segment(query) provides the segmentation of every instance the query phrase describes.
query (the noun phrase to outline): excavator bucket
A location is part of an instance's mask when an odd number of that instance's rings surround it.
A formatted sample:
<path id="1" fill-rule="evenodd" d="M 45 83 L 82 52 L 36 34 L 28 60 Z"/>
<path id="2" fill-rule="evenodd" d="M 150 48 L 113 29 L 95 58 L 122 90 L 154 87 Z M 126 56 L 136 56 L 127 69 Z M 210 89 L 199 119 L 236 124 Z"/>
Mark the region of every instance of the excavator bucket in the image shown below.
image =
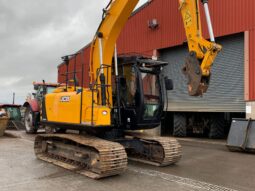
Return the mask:
<path id="1" fill-rule="evenodd" d="M 227 141 L 227 146 L 230 151 L 235 151 L 250 152 L 255 153 L 255 120 L 248 119 L 250 120 L 244 119 L 233 119 Z"/>
<path id="2" fill-rule="evenodd" d="M 182 70 L 188 81 L 187 83 L 188 87 L 188 91 L 190 96 L 202 96 L 207 90 L 209 85 L 210 77 L 209 75 L 208 77 L 202 76 L 202 72 L 200 67 L 200 63 L 196 56 L 196 53 L 192 51 L 186 59 L 184 67 L 183 66 Z"/>

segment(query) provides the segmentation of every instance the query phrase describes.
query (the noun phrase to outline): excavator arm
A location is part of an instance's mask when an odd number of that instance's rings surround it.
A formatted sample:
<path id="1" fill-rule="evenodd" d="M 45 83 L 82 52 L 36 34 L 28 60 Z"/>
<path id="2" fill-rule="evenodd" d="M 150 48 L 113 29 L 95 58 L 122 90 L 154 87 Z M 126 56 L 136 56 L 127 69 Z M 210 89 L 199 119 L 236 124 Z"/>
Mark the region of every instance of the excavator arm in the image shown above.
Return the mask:
<path id="1" fill-rule="evenodd" d="M 180 7 L 179 8 L 181 12 L 184 24 L 188 45 L 189 51 L 189 55 L 186 59 L 185 64 L 183 68 L 183 72 L 186 76 L 188 80 L 188 89 L 189 95 L 194 96 L 200 96 L 207 91 L 209 85 L 211 73 L 211 67 L 217 55 L 222 48 L 221 45 L 215 43 L 215 40 L 212 27 L 209 11 L 208 4 L 208 0 L 201 0 L 204 6 L 205 10 L 206 19 L 210 36 L 210 41 L 203 38 L 202 34 L 200 14 L 199 5 L 199 0 L 179 0 Z"/>

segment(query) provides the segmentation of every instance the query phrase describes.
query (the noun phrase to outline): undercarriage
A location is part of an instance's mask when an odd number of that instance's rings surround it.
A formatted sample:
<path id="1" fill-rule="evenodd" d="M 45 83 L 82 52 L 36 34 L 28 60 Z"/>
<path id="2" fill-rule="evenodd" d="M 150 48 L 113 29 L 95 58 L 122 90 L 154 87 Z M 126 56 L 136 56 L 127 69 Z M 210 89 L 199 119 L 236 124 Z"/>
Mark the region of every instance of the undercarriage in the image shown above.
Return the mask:
<path id="1" fill-rule="evenodd" d="M 45 135 L 38 135 L 35 140 L 34 148 L 36 156 L 40 159 L 54 164 L 89 177 L 95 179 L 116 175 L 122 173 L 126 170 L 127 166 L 127 156 L 124 147 L 118 143 L 108 141 L 100 139 L 96 137 L 86 135 L 68 134 L 47 134 Z"/>
<path id="2" fill-rule="evenodd" d="M 124 137 L 109 141 L 94 136 L 83 134 L 73 134 L 70 133 L 66 134 L 52 134 L 38 135 L 35 140 L 34 150 L 37 158 L 78 173 L 94 179 L 98 179 L 123 173 L 126 169 L 128 159 L 156 166 L 165 166 L 177 163 L 181 157 L 181 147 L 177 140 L 173 138 L 152 137 L 137 135 L 133 136 L 129 135 Z"/>

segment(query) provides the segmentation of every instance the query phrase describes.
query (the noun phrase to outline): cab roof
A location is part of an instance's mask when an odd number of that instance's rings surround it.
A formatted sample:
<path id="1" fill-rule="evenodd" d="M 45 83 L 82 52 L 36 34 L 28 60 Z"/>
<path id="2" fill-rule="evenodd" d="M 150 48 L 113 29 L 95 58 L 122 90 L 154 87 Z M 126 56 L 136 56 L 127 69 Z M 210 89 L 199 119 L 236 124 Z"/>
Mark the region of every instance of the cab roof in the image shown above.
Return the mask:
<path id="1" fill-rule="evenodd" d="M 33 85 L 38 85 L 43 86 L 43 85 L 51 87 L 57 87 L 61 85 L 58 83 L 49 83 L 37 82 L 33 82 Z"/>
<path id="2" fill-rule="evenodd" d="M 21 107 L 21 105 L 13 104 L 0 104 L 0 108 L 9 107 Z"/>

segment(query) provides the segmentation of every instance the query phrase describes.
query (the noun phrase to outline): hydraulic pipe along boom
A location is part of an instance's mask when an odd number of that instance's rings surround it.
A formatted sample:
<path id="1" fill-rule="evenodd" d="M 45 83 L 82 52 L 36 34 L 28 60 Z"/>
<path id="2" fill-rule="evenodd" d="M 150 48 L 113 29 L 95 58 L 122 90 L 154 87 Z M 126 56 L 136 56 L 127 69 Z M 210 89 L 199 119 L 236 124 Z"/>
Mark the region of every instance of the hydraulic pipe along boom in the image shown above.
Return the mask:
<path id="1" fill-rule="evenodd" d="M 115 66 L 116 83 L 116 87 L 117 99 L 117 104 L 118 110 L 117 108 L 118 116 L 118 126 L 122 125 L 121 124 L 121 110 L 120 106 L 121 108 L 120 93 L 120 83 L 118 71 L 118 65 L 117 50 L 117 45 L 115 44 L 114 62 Z"/>
<path id="2" fill-rule="evenodd" d="M 100 77 L 101 89 L 101 93 L 102 105 L 105 106 L 106 104 L 106 81 L 104 73 L 103 58 L 103 54 L 102 41 L 103 35 L 100 31 L 97 35 L 98 35 L 99 41 L 99 49 L 100 65 Z"/>
<path id="3" fill-rule="evenodd" d="M 202 2 L 204 6 L 205 14 L 207 22 L 208 29 L 210 37 L 211 42 L 215 42 L 215 40 L 212 24 L 210 14 L 208 4 L 208 0 L 202 0 Z"/>

